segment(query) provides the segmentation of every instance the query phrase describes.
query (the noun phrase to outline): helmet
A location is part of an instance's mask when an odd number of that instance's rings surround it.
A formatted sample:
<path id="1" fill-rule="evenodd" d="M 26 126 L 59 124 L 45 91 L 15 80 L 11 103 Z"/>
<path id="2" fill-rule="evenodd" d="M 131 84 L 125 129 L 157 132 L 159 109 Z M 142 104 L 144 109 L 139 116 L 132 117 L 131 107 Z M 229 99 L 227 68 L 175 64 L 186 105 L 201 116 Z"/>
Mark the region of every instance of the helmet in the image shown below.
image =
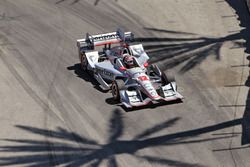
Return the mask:
<path id="1" fill-rule="evenodd" d="M 130 67 L 134 65 L 134 61 L 133 56 L 126 54 L 125 53 L 124 58 L 123 60 L 126 66 Z"/>
<path id="2" fill-rule="evenodd" d="M 121 43 L 120 45 L 125 48 L 129 47 L 128 46 L 128 44 L 126 43 Z"/>

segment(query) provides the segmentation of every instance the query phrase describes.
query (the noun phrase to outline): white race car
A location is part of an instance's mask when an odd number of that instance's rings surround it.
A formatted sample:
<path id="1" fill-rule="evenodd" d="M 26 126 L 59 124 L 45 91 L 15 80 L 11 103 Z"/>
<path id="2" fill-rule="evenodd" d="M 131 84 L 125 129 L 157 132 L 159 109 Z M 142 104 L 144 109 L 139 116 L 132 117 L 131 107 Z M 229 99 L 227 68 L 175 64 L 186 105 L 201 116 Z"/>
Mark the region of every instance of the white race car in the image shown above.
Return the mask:
<path id="1" fill-rule="evenodd" d="M 117 32 L 106 33 L 104 34 L 92 35 L 86 34 L 86 38 L 77 40 L 78 51 L 82 69 L 90 74 L 97 80 L 103 90 L 111 90 L 114 100 L 121 102 L 125 107 L 130 108 L 145 105 L 152 103 L 158 103 L 164 101 L 171 101 L 181 99 L 184 97 L 177 92 L 177 88 L 175 80 L 173 76 L 166 72 L 161 71 L 156 64 L 149 65 L 148 60 L 149 58 L 142 45 L 143 44 L 129 44 L 134 40 L 134 35 L 130 32 L 125 32 L 118 28 Z M 100 51 L 96 50 L 98 46 L 102 46 Z"/>

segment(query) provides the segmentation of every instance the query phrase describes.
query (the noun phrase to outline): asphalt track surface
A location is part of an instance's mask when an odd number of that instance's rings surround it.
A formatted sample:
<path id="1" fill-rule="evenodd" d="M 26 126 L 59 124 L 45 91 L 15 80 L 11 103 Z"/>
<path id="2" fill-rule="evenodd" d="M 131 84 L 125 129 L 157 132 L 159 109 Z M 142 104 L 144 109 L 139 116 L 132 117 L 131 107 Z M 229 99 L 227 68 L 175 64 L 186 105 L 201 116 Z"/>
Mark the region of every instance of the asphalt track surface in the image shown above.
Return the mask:
<path id="1" fill-rule="evenodd" d="M 249 145 L 250 137 L 249 124 L 250 120 L 248 99 L 249 95 L 249 59 L 248 54 L 250 49 L 249 38 L 250 30 L 248 13 L 242 0 L 160 0 L 156 1 L 144 0 L 73 0 L 0 0 L 0 7 L 0 152 L 0 166 L 96 166 L 133 167 L 137 166 L 212 167 L 250 167 L 250 150 Z M 128 111 L 112 101 L 110 92 L 103 92 L 89 75 L 80 70 L 76 44 L 76 39 L 84 37 L 85 32 L 93 34 L 115 31 L 118 26 L 135 33 L 137 43 L 142 42 L 151 58 L 151 63 L 158 63 L 163 70 L 172 69 L 176 74 L 176 79 L 180 93 L 185 97 L 183 103 L 170 103 L 158 106 L 149 106 L 132 111 Z"/>

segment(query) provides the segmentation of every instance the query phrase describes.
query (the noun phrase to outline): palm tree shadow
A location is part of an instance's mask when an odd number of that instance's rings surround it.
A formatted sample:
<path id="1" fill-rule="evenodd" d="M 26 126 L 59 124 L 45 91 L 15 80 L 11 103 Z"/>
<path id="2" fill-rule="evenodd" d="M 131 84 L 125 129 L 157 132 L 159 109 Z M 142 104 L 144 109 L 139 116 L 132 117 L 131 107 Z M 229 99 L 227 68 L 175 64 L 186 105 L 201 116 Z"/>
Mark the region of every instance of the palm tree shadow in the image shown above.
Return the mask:
<path id="1" fill-rule="evenodd" d="M 250 8 L 249 10 L 246 3 L 247 2 L 243 0 L 235 1 L 226 0 L 227 3 L 235 10 L 238 17 L 238 19 L 240 22 L 240 26 L 244 28 L 240 31 L 241 38 L 245 40 L 246 41 L 244 44 L 245 49 L 245 53 L 250 53 L 250 12 L 249 14 Z M 242 145 L 249 144 L 250 144 L 250 100 L 249 102 L 250 96 L 250 90 L 248 90 L 248 93 L 246 101 L 246 107 L 243 115 L 242 122 L 242 134 L 241 143 Z M 250 87 L 250 75 L 249 75 L 245 83 L 245 86 Z M 248 56 L 247 59 L 249 65 L 248 66 L 249 68 L 250 62 L 250 56 Z"/>
<path id="2" fill-rule="evenodd" d="M 136 38 L 135 41 L 143 43 L 144 47 L 151 58 L 151 63 L 157 63 L 162 70 L 170 69 L 176 66 L 181 65 L 182 67 L 180 71 L 181 73 L 185 73 L 199 64 L 205 60 L 210 56 L 214 56 L 216 60 L 220 60 L 220 50 L 224 43 L 230 41 L 234 46 L 231 48 L 246 48 L 245 52 L 250 54 L 250 30 L 249 11 L 248 11 L 244 0 L 240 0 L 241 2 L 226 0 L 226 1 L 232 8 L 236 10 L 236 13 L 240 22 L 240 26 L 244 28 L 239 31 L 229 35 L 220 37 L 213 37 L 201 36 L 197 34 L 192 33 L 161 29 L 156 28 L 144 27 L 145 30 L 153 32 L 159 34 L 160 37 Z M 247 42 L 239 41 L 243 39 Z"/>
<path id="3" fill-rule="evenodd" d="M 104 160 L 106 160 L 110 166 L 118 167 L 119 165 L 116 159 L 116 155 L 126 154 L 142 160 L 167 166 L 172 166 L 179 167 L 183 166 L 188 167 L 203 167 L 203 165 L 195 163 L 181 162 L 183 161 L 157 157 L 149 155 L 138 154 L 139 151 L 145 148 L 153 148 L 159 146 L 164 147 L 184 144 L 197 143 L 223 139 L 228 138 L 228 137 L 201 138 L 200 135 L 233 126 L 239 125 L 242 121 L 240 119 L 226 122 L 201 128 L 163 135 L 155 137 L 150 136 L 155 135 L 159 132 L 164 131 L 165 129 L 175 125 L 180 119 L 179 117 L 172 118 L 143 131 L 139 134 L 128 140 L 121 139 L 125 127 L 123 119 L 123 113 L 117 109 L 112 112 L 109 128 L 107 141 L 104 145 L 95 140 L 69 131 L 63 128 L 59 127 L 55 130 L 50 130 L 20 125 L 15 125 L 18 129 L 35 135 L 39 135 L 47 140 L 31 139 L 32 140 L 24 139 L 1 139 L 6 142 L 10 142 L 10 145 L 2 146 L 0 147 L 0 151 L 9 155 L 5 157 L 0 157 L 0 165 L 3 166 L 22 165 L 29 166 L 56 166 L 60 165 L 77 167 L 82 165 L 97 166 L 101 165 Z"/>
<path id="4" fill-rule="evenodd" d="M 158 64 L 162 70 L 170 69 L 178 65 L 182 65 L 180 72 L 184 73 L 188 71 L 196 66 L 202 62 L 209 56 L 214 56 L 216 60 L 220 60 L 221 55 L 220 54 L 220 50 L 222 46 L 225 42 L 231 41 L 234 45 L 234 47 L 243 47 L 245 43 L 237 41 L 242 38 L 240 32 L 235 33 L 224 37 L 201 37 L 196 34 L 184 32 L 182 32 L 145 27 L 144 29 L 158 33 L 165 34 L 170 36 L 174 35 L 178 37 L 165 37 L 157 38 L 159 37 L 139 38 L 134 39 L 137 42 L 142 42 L 146 51 L 151 58 L 149 62 Z"/>
<path id="5" fill-rule="evenodd" d="M 244 111 L 242 123 L 242 133 L 241 144 L 243 145 L 250 144 L 250 101 L 249 103 L 250 97 L 250 90 L 248 90 L 248 95 L 247 95 L 245 111 Z M 246 82 L 245 83 L 246 86 L 249 87 L 250 87 L 250 76 L 248 76 L 248 78 Z M 250 62 L 249 63 L 250 65 Z"/>
<path id="6" fill-rule="evenodd" d="M 162 29 L 152 28 L 145 27 L 144 29 L 158 33 L 161 35 L 174 36 L 178 37 L 165 37 L 157 38 L 159 37 L 143 38 L 136 38 L 135 41 L 143 43 L 147 52 L 151 58 L 151 62 L 159 65 L 162 70 L 170 69 L 177 66 L 181 65 L 180 73 L 184 73 L 192 69 L 198 65 L 205 60 L 210 56 L 214 56 L 216 60 L 220 61 L 220 50 L 224 43 L 230 41 L 234 46 L 231 48 L 245 48 L 245 53 L 250 55 L 250 17 L 249 13 L 250 9 L 248 9 L 245 0 L 233 1 L 229 0 L 225 0 L 236 12 L 237 18 L 240 22 L 241 30 L 232 34 L 222 37 L 203 37 L 196 34 Z M 249 103 L 250 95 L 250 90 L 249 90 L 246 102 L 246 108 L 243 116 L 242 127 L 242 144 L 250 144 L 250 101 Z M 249 87 L 249 76 L 245 84 L 245 85 Z M 245 42 L 241 42 L 243 38 Z M 243 69 L 246 65 L 242 65 Z"/>

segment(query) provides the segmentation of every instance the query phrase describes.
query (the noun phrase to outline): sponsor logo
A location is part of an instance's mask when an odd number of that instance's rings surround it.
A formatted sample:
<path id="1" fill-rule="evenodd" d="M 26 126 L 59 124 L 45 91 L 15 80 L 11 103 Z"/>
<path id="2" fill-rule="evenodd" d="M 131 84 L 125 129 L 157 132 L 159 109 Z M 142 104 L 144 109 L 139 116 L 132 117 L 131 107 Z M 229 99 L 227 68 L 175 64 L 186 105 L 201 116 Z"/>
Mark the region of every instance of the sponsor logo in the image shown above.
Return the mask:
<path id="1" fill-rule="evenodd" d="M 154 91 L 150 91 L 150 93 L 153 97 L 157 97 L 157 93 Z"/>
<path id="2" fill-rule="evenodd" d="M 155 90 L 151 84 L 150 83 L 146 83 L 145 85 L 144 83 L 144 87 L 146 90 L 150 95 L 151 96 L 154 98 L 157 98 L 158 96 L 157 92 Z"/>
<path id="3" fill-rule="evenodd" d="M 108 35 L 102 35 L 94 37 L 92 38 L 96 41 L 101 41 L 105 40 L 116 39 L 120 37 L 116 34 L 110 34 Z"/>
<path id="4" fill-rule="evenodd" d="M 115 75 L 114 74 L 104 69 L 96 69 L 96 72 L 103 75 L 111 77 Z"/>
<path id="5" fill-rule="evenodd" d="M 149 83 L 145 83 L 143 86 L 147 89 L 152 89 L 152 85 Z"/>

